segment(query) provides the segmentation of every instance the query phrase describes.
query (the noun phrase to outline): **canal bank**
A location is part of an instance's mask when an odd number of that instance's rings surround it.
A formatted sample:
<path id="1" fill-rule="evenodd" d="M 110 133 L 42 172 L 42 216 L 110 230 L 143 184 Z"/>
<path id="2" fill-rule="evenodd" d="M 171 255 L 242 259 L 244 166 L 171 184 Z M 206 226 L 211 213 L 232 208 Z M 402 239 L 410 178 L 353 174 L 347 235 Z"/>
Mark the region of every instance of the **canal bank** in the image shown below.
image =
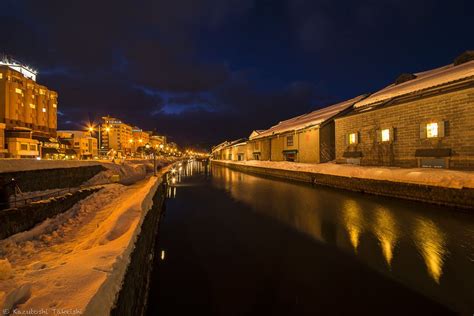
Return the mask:
<path id="1" fill-rule="evenodd" d="M 41 310 L 53 314 L 60 310 L 85 315 L 137 315 L 145 303 L 148 285 L 147 279 L 151 270 L 150 262 L 164 198 L 162 177 L 171 166 L 162 169 L 156 178 L 150 175 L 146 178 L 131 185 L 113 184 L 104 185 L 101 190 L 94 192 L 71 207 L 67 211 L 45 220 L 28 231 L 18 233 L 0 241 L 0 307 L 6 314 L 26 313 L 30 310 Z"/>
<path id="2" fill-rule="evenodd" d="M 342 166 L 331 164 L 325 164 L 331 167 L 338 167 L 342 172 L 327 173 L 310 171 L 311 165 L 305 170 L 292 170 L 292 166 L 304 165 L 299 163 L 281 162 L 277 163 L 256 161 L 253 165 L 249 162 L 225 161 L 213 160 L 212 164 L 223 166 L 239 171 L 258 175 L 325 186 L 358 192 L 418 201 L 458 208 L 472 212 L 474 208 L 474 187 L 471 187 L 472 177 L 474 180 L 474 174 L 468 172 L 464 173 L 467 181 L 463 180 L 463 172 L 451 172 L 448 184 L 444 185 L 434 179 L 436 172 L 432 172 L 422 180 L 409 182 L 404 179 L 408 177 L 399 176 L 396 181 L 382 180 L 378 170 L 399 171 L 405 171 L 401 169 L 391 169 L 373 168 L 373 173 L 370 167 Z M 366 171 L 363 177 L 350 175 L 352 167 L 361 175 L 358 169 Z M 418 175 L 424 172 L 421 168 L 411 172 Z M 460 181 L 464 181 L 470 185 L 466 188 Z M 314 166 L 321 168 L 322 164 Z M 434 170 L 442 172 L 444 170 Z M 410 174 L 407 172 L 402 175 Z M 454 174 L 456 178 L 452 179 Z"/>
<path id="3" fill-rule="evenodd" d="M 470 214 L 454 211 L 450 208 L 318 186 L 310 186 L 301 182 L 292 182 L 241 172 L 214 164 L 210 168 L 196 163 L 193 168 L 186 167 L 168 191 L 166 209 L 160 223 L 147 315 L 182 315 L 193 314 L 216 315 L 255 315 L 382 314 L 387 315 L 413 313 L 436 315 L 448 315 L 450 311 L 472 316 L 474 287 L 473 270 L 474 246 L 474 220 Z"/>

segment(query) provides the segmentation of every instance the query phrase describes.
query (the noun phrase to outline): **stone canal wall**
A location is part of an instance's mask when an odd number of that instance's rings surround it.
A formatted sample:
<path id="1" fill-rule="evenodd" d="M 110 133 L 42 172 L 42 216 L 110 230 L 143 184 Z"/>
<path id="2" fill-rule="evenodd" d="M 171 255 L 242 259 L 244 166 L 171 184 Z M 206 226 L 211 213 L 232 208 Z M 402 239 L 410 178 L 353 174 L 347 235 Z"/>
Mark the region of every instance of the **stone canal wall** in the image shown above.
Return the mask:
<path id="1" fill-rule="evenodd" d="M 372 194 L 419 201 L 471 210 L 474 210 L 474 189 L 470 188 L 462 188 L 458 189 L 427 185 L 398 182 L 371 179 L 339 176 L 308 172 L 261 167 L 237 164 L 220 161 L 212 161 L 212 164 L 223 166 L 239 171 L 258 175 L 326 186 L 353 191 Z"/>
<path id="2" fill-rule="evenodd" d="M 164 178 L 153 197 L 153 206 L 147 213 L 143 221 L 140 232 L 137 238 L 123 282 L 114 307 L 111 311 L 109 315 L 126 316 L 144 315 L 146 311 L 145 309 L 147 304 L 149 285 L 154 260 L 153 256 L 157 239 L 160 218 L 164 206 L 166 187 Z"/>
<path id="3" fill-rule="evenodd" d="M 100 189 L 94 188 L 96 189 L 86 189 L 77 191 L 73 193 L 69 193 L 59 197 L 52 198 L 46 201 L 34 202 L 26 206 L 0 211 L 0 240 L 20 232 L 28 230 L 47 219 L 55 216 L 66 211 L 79 201 Z"/>
<path id="4" fill-rule="evenodd" d="M 13 177 L 22 192 L 41 191 L 52 189 L 60 188 L 77 187 L 100 172 L 107 169 L 101 165 L 92 165 L 90 166 L 86 166 L 67 168 L 43 169 L 22 171 L 8 172 L 0 173 L 0 184 L 9 182 Z M 11 192 L 13 188 L 9 188 Z"/>

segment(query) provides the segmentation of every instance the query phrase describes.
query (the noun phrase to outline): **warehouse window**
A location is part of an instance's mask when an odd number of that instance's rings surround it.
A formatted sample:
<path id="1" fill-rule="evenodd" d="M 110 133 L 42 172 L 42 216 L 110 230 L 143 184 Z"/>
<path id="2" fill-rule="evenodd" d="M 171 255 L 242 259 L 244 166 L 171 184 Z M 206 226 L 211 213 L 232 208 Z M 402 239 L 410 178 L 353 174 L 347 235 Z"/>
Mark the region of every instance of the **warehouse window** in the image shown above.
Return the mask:
<path id="1" fill-rule="evenodd" d="M 36 150 L 36 145 L 34 144 L 30 144 L 30 146 L 29 146 L 31 151 L 36 151 L 37 149 Z"/>
<path id="2" fill-rule="evenodd" d="M 287 136 L 287 146 L 290 147 L 288 146 L 293 146 L 294 144 L 294 140 L 293 136 Z"/>
<path id="3" fill-rule="evenodd" d="M 358 137 L 357 133 L 350 133 L 348 136 L 348 142 L 350 145 L 357 144 L 358 142 Z"/>
<path id="4" fill-rule="evenodd" d="M 28 150 L 28 144 L 20 144 L 20 150 Z"/>
<path id="5" fill-rule="evenodd" d="M 447 122 L 445 121 L 436 121 L 438 122 L 434 122 L 424 123 L 420 124 L 420 138 L 435 138 L 444 137 L 445 135 L 445 126 Z"/>
<path id="6" fill-rule="evenodd" d="M 437 122 L 433 123 L 428 123 L 426 126 L 427 138 L 431 138 L 438 137 L 439 135 L 439 127 Z"/>
<path id="7" fill-rule="evenodd" d="M 382 142 L 386 142 L 390 141 L 390 130 L 388 129 L 385 129 L 381 130 L 381 140 Z"/>

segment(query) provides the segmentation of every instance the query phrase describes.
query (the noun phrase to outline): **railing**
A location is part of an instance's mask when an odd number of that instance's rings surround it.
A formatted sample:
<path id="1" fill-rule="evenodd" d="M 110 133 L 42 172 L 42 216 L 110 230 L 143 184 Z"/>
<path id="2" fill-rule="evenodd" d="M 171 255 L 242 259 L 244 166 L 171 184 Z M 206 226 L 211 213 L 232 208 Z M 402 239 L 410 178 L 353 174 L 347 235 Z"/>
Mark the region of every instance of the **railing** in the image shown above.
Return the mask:
<path id="1" fill-rule="evenodd" d="M 85 185 L 87 186 L 71 187 L 57 190 L 57 191 L 47 193 L 24 198 L 21 198 L 21 194 L 15 194 L 10 197 L 9 203 L 0 203 L 0 211 L 5 210 L 11 208 L 16 208 L 29 205 L 35 202 L 41 201 L 56 197 L 62 196 L 68 193 L 73 193 L 81 190 L 99 186 L 97 185 Z M 17 197 L 20 196 L 20 198 Z"/>

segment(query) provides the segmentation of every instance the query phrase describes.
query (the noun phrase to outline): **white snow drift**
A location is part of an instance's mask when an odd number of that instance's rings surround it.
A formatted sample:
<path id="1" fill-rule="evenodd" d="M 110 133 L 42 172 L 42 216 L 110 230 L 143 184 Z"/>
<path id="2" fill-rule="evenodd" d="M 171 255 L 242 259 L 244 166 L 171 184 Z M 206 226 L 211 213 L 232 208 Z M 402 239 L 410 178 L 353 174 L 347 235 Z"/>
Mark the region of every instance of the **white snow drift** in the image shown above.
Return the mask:
<path id="1" fill-rule="evenodd" d="M 107 315 L 112 307 L 115 297 L 119 290 L 143 219 L 153 203 L 152 199 L 160 182 L 160 178 L 152 177 L 130 186 L 118 184 L 110 184 L 78 203 L 68 211 L 44 222 L 29 231 L 17 234 L 0 242 L 0 308 L 12 310 L 16 308 L 22 311 L 43 309 L 54 315 L 54 311 L 60 310 L 89 315 Z"/>

